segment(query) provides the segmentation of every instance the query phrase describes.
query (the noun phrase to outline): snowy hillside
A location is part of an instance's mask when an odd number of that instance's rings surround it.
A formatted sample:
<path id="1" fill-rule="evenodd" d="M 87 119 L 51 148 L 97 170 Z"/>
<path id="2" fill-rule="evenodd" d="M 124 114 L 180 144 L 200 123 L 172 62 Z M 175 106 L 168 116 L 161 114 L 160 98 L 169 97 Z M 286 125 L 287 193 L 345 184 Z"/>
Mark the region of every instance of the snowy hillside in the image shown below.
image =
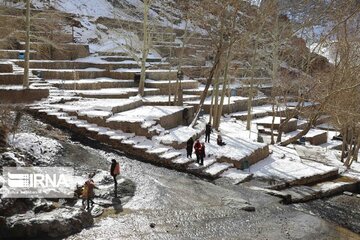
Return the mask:
<path id="1" fill-rule="evenodd" d="M 45 0 L 33 0 L 31 2 L 34 8 L 39 9 L 54 9 L 81 16 L 114 18 L 126 20 L 138 21 L 142 20 L 143 2 L 139 0 L 125 0 L 121 1 L 113 0 L 78 0 L 74 1 L 70 0 L 55 0 L 51 1 Z M 152 4 L 149 14 L 152 19 L 156 19 L 164 24 L 168 24 L 181 16 L 181 12 L 175 8 L 176 4 L 173 0 L 155 0 Z M 24 7 L 24 3 L 4 3 L 5 5 L 15 7 Z M 181 25 L 181 21 L 177 23 Z"/>

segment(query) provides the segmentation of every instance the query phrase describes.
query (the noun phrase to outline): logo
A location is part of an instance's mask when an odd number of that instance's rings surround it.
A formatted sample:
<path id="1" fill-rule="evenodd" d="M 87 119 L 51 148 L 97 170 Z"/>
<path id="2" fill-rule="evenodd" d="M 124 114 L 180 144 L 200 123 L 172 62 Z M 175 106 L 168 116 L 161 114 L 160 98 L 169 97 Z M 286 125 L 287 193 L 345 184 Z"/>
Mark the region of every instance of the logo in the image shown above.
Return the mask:
<path id="1" fill-rule="evenodd" d="M 2 198 L 72 198 L 75 190 L 74 172 L 73 168 L 65 167 L 3 167 L 3 183 L 0 192 Z"/>

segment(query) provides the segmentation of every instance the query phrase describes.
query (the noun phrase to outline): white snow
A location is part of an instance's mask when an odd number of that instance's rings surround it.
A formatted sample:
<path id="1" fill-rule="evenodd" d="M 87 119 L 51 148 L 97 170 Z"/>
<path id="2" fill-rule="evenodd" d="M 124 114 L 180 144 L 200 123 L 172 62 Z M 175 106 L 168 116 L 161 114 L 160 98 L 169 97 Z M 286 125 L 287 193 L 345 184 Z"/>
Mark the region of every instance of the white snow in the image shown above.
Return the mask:
<path id="1" fill-rule="evenodd" d="M 205 173 L 207 173 L 213 176 L 214 176 L 227 169 L 231 167 L 233 167 L 233 165 L 228 163 L 214 163 L 214 164 L 210 166 L 210 167 L 205 170 Z"/>
<path id="2" fill-rule="evenodd" d="M 230 168 L 220 175 L 220 177 L 228 178 L 234 181 L 234 184 L 237 184 L 242 182 L 251 177 L 253 174 L 247 172 L 234 168 Z"/>
<path id="3" fill-rule="evenodd" d="M 151 121 L 153 120 L 160 119 L 161 117 L 169 115 L 183 110 L 184 108 L 183 107 L 171 106 L 143 106 L 141 107 L 127 111 L 116 114 L 108 119 L 107 121 L 110 122 L 114 121 L 115 122 L 141 122 L 149 120 Z"/>
<path id="4" fill-rule="evenodd" d="M 337 170 L 337 167 L 328 166 L 324 164 L 318 162 L 306 160 L 301 160 L 296 150 L 286 147 L 274 146 L 270 146 L 270 148 L 273 152 L 270 156 L 260 162 L 255 164 L 250 167 L 250 172 L 254 174 L 255 177 L 260 177 L 268 179 L 274 179 L 272 178 L 288 181 L 290 181 L 312 176 L 318 174 L 324 174 L 330 171 Z"/>
<path id="5" fill-rule="evenodd" d="M 169 134 L 166 134 L 162 136 L 156 137 L 153 138 L 165 144 L 170 144 L 174 142 L 179 143 L 186 143 L 189 138 L 194 136 L 198 134 L 200 134 L 201 130 L 200 129 L 196 129 L 186 126 L 182 126 L 169 130 Z"/>
<path id="6" fill-rule="evenodd" d="M 272 116 L 268 116 L 266 117 L 253 120 L 253 123 L 260 124 L 272 124 L 273 117 Z M 274 119 L 274 124 L 280 124 L 281 119 L 282 119 L 284 118 L 276 117 Z M 290 119 L 293 120 L 297 120 L 295 119 Z"/>
<path id="7" fill-rule="evenodd" d="M 106 111 L 102 111 L 90 110 L 88 111 L 80 111 L 78 115 L 80 116 L 97 117 L 105 118 L 111 116 L 112 114 L 112 112 Z"/>

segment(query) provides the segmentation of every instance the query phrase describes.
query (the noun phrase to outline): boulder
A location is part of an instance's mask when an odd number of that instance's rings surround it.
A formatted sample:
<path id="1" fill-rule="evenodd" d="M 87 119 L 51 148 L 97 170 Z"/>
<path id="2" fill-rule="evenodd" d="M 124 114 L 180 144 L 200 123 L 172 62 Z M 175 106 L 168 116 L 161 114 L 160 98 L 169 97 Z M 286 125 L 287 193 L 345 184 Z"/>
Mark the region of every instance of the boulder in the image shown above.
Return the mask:
<path id="1" fill-rule="evenodd" d="M 93 219 L 90 213 L 78 208 L 68 207 L 64 207 L 62 208 L 58 208 L 50 212 L 43 212 L 36 214 L 34 212 L 30 211 L 24 214 L 17 214 L 10 217 L 6 218 L 6 223 L 0 226 L 0 235 L 5 239 L 17 239 L 40 238 L 59 238 L 68 236 L 81 231 L 83 228 L 90 227 L 93 223 Z"/>
<path id="2" fill-rule="evenodd" d="M 21 214 L 25 213 L 29 210 L 34 207 L 34 202 L 30 199 L 24 199 L 6 198 L 0 199 L 0 216 L 8 217 L 15 214 Z"/>

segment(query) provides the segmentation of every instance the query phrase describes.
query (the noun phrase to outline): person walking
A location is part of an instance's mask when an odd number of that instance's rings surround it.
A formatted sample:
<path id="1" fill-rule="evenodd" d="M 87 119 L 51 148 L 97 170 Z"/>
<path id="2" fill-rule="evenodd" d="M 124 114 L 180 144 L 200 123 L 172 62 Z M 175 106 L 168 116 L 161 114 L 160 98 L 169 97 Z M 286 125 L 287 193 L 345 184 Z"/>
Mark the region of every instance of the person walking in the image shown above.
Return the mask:
<path id="1" fill-rule="evenodd" d="M 95 202 L 92 200 L 94 196 L 94 190 L 95 188 L 98 189 L 95 184 L 92 178 L 93 176 L 92 174 L 86 182 L 85 181 L 83 192 L 82 194 L 83 198 L 83 203 L 85 199 L 87 203 L 87 208 L 86 208 L 89 212 L 90 208 L 90 201 L 91 203 L 91 208 Z"/>
<path id="2" fill-rule="evenodd" d="M 201 162 L 200 161 L 201 155 L 201 150 L 202 146 L 199 140 L 197 140 L 194 145 L 195 155 L 196 153 L 197 163 Z"/>
<path id="3" fill-rule="evenodd" d="M 210 135 L 212 131 L 212 127 L 210 122 L 209 121 L 206 125 L 205 132 L 205 142 L 208 142 L 209 144 L 210 140 Z"/>
<path id="4" fill-rule="evenodd" d="M 120 173 L 120 166 L 118 162 L 114 159 L 112 159 L 112 161 L 110 171 L 110 175 L 113 177 L 114 181 L 114 193 L 116 199 L 117 197 L 117 177 Z"/>
<path id="5" fill-rule="evenodd" d="M 192 154 L 193 150 L 194 141 L 192 137 L 191 136 L 187 142 L 187 146 L 186 148 L 187 154 L 187 158 L 192 158 Z"/>

